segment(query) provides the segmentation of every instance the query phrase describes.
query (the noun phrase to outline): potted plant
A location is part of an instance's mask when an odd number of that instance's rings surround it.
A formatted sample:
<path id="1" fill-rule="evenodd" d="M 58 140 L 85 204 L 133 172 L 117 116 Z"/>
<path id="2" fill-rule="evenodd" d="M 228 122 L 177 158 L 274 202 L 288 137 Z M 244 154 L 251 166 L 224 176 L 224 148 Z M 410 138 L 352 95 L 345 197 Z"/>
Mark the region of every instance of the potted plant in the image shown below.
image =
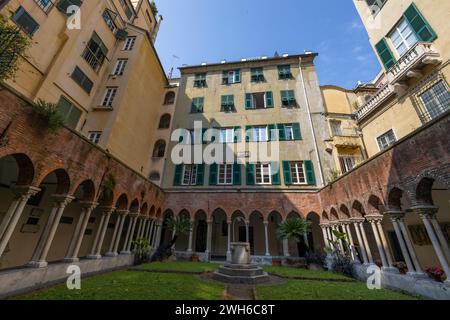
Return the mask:
<path id="1" fill-rule="evenodd" d="M 407 265 L 403 262 L 399 261 L 401 262 L 398 262 L 394 263 L 394 267 L 396 267 L 399 271 L 402 274 L 406 274 L 408 270 L 407 267 Z"/>
<path id="2" fill-rule="evenodd" d="M 135 257 L 135 265 L 139 265 L 148 262 L 148 255 L 150 251 L 150 245 L 148 239 L 144 238 L 139 238 L 133 242 Z"/>
<path id="3" fill-rule="evenodd" d="M 282 260 L 277 258 L 278 259 L 272 259 L 272 266 L 276 267 L 280 267 L 282 264 Z"/>
<path id="4" fill-rule="evenodd" d="M 441 268 L 437 267 L 429 267 L 431 268 L 427 268 L 425 271 L 430 277 L 436 281 L 441 282 L 445 281 L 444 280 L 444 272 Z"/>
<path id="5" fill-rule="evenodd" d="M 199 262 L 199 258 L 198 255 L 194 254 L 191 256 L 191 261 L 194 262 Z"/>

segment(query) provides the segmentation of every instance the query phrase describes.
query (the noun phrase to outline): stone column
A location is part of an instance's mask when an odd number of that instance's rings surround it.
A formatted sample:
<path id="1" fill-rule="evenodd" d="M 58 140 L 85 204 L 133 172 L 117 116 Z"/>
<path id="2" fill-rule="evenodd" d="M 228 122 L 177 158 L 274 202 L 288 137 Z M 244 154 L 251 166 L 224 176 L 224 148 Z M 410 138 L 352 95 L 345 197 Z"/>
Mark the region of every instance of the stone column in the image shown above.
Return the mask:
<path id="1" fill-rule="evenodd" d="M 248 243 L 250 242 L 249 233 L 249 226 L 250 222 L 249 220 L 245 220 L 246 236 L 246 242 Z"/>
<path id="2" fill-rule="evenodd" d="M 398 224 L 402 233 L 407 247 L 413 263 L 417 274 L 424 276 L 426 276 L 425 275 L 422 270 L 416 254 L 414 248 L 414 247 L 410 238 L 404 222 L 404 218 L 402 217 L 397 220 Z"/>
<path id="3" fill-rule="evenodd" d="M 153 237 L 154 229 L 155 221 L 156 220 L 152 219 L 149 227 L 148 236 L 149 242 L 151 247 L 152 246 L 153 248 L 153 241 L 154 235 Z"/>
<path id="4" fill-rule="evenodd" d="M 138 217 L 137 222 L 137 226 L 136 239 L 133 240 L 136 240 L 140 238 L 140 235 L 142 231 L 143 225 L 143 221 L 144 223 L 143 217 Z"/>
<path id="5" fill-rule="evenodd" d="M 365 247 L 365 245 L 362 238 L 360 229 L 359 224 L 361 223 L 361 219 L 363 221 L 365 220 L 362 218 L 351 218 L 350 220 L 353 224 L 357 237 L 359 246 L 361 251 L 362 257 L 359 257 L 363 259 L 362 263 L 365 264 L 369 264 L 368 256 Z"/>
<path id="6" fill-rule="evenodd" d="M 264 224 L 265 238 L 265 247 L 266 251 L 265 254 L 266 256 L 270 256 L 269 243 L 268 227 L 269 223 L 267 220 L 264 220 Z"/>
<path id="7" fill-rule="evenodd" d="M 212 230 L 213 220 L 207 220 L 207 246 L 206 251 L 207 259 L 209 262 L 211 253 L 212 247 Z"/>
<path id="8" fill-rule="evenodd" d="M 137 212 L 135 213 L 131 213 L 132 222 L 131 227 L 130 233 L 127 240 L 125 249 L 123 253 L 126 254 L 131 254 L 132 245 L 134 240 L 134 235 L 136 227 L 137 222 L 139 217 L 139 213 Z"/>
<path id="9" fill-rule="evenodd" d="M 326 226 L 323 224 L 320 225 L 322 231 L 325 247 L 328 247 L 329 245 L 328 237 L 326 229 Z"/>
<path id="10" fill-rule="evenodd" d="M 377 246 L 382 262 L 382 268 L 384 269 L 389 268 L 388 262 L 385 253 L 383 246 L 381 242 L 380 236 L 379 236 L 376 224 L 377 220 L 382 219 L 382 216 L 378 215 L 367 215 L 366 218 L 369 222 L 372 228 L 375 238 Z"/>
<path id="11" fill-rule="evenodd" d="M 339 240 L 339 248 L 342 254 L 346 253 L 345 252 L 342 240 Z M 338 228 L 338 223 L 337 225 L 335 221 L 335 224 L 332 225 L 332 229 L 338 232 L 340 232 Z M 332 234 L 334 239 L 337 240 L 337 238 L 335 237 L 333 233 Z"/>
<path id="12" fill-rule="evenodd" d="M 366 251 L 369 263 L 372 264 L 374 263 L 369 244 L 366 233 L 364 227 L 364 223 L 365 219 L 362 220 L 364 221 L 359 222 L 358 225 L 360 229 L 365 248 L 366 248 Z"/>
<path id="13" fill-rule="evenodd" d="M 88 257 L 90 259 L 100 259 L 101 257 L 101 252 L 103 245 L 104 240 L 107 230 L 110 219 L 111 216 L 114 211 L 115 208 L 111 207 L 103 207 L 101 208 L 102 212 L 102 216 L 98 230 L 94 241 L 93 246 L 91 253 Z"/>
<path id="14" fill-rule="evenodd" d="M 131 236 L 131 231 L 133 227 L 133 224 L 135 224 L 135 218 L 138 217 L 134 214 L 130 214 L 129 212 L 129 222 L 127 230 L 125 237 L 125 240 L 122 247 L 120 254 L 126 254 L 127 252 L 127 250 L 129 239 L 132 235 Z"/>
<path id="15" fill-rule="evenodd" d="M 284 239 L 283 242 L 283 252 L 285 257 L 290 257 L 289 248 L 289 246 L 288 239 Z"/>
<path id="16" fill-rule="evenodd" d="M 84 236 L 90 217 L 92 212 L 98 205 L 98 203 L 86 202 L 81 202 L 82 210 L 81 208 L 81 213 L 78 219 L 77 225 L 74 232 L 68 251 L 64 260 L 65 261 L 70 263 L 79 261 L 78 255 Z"/>
<path id="17" fill-rule="evenodd" d="M 345 221 L 343 225 L 344 230 L 347 235 L 347 237 L 349 240 L 349 247 L 350 255 L 353 261 L 357 260 L 354 248 L 353 236 L 352 236 L 350 228 L 350 221 Z"/>
<path id="18" fill-rule="evenodd" d="M 406 264 L 408 269 L 408 274 L 413 274 L 415 273 L 415 269 L 410 257 L 408 250 L 398 223 L 398 219 L 400 219 L 400 215 L 403 216 L 403 213 L 397 212 L 386 212 L 389 216 L 391 220 L 397 238 Z"/>
<path id="19" fill-rule="evenodd" d="M 41 189 L 35 187 L 27 186 L 14 186 L 10 188 L 15 195 L 14 199 L 4 217 L 1 223 L 0 228 L 0 256 L 1 258 L 11 237 L 21 216 L 26 205 L 30 197 L 38 193 Z"/>
<path id="20" fill-rule="evenodd" d="M 156 226 L 155 239 L 154 244 L 155 242 L 155 248 L 158 248 L 160 246 L 161 238 L 162 227 L 162 223 L 161 221 L 157 221 Z"/>
<path id="21" fill-rule="evenodd" d="M 232 222 L 231 220 L 227 220 L 227 254 L 227 262 L 231 262 L 231 228 Z"/>
<path id="22" fill-rule="evenodd" d="M 381 223 L 382 220 L 376 220 L 375 223 L 379 233 L 381 242 L 384 250 L 385 255 L 387 259 L 388 265 L 391 270 L 389 271 L 394 272 L 398 272 L 398 268 L 397 270 L 393 265 L 393 261 L 389 246 Z"/>
<path id="23" fill-rule="evenodd" d="M 446 239 L 438 222 L 436 218 L 436 215 L 438 211 L 437 207 L 436 210 L 435 214 L 431 214 L 430 217 L 431 224 L 433 225 L 434 229 L 439 240 L 441 244 L 444 254 L 447 259 L 448 262 L 450 262 L 450 250 Z"/>
<path id="24" fill-rule="evenodd" d="M 34 253 L 31 261 L 26 265 L 34 268 L 41 268 L 46 267 L 48 263 L 46 259 L 52 243 L 58 227 L 59 226 L 59 222 L 66 207 L 75 197 L 64 195 L 52 195 L 53 207 L 48 219 L 47 222 Z"/>
<path id="25" fill-rule="evenodd" d="M 116 212 L 117 216 L 115 226 L 111 240 L 109 249 L 105 256 L 113 257 L 111 256 L 117 256 L 117 253 L 114 252 L 114 248 L 116 240 L 122 219 L 122 215 L 121 215 Z"/>
<path id="26" fill-rule="evenodd" d="M 188 250 L 187 251 L 188 253 L 192 253 L 193 251 L 193 232 L 195 224 L 195 220 L 191 220 L 190 222 L 191 226 L 189 232 Z"/>
<path id="27" fill-rule="evenodd" d="M 435 251 L 438 258 L 444 271 L 448 278 L 450 278 L 450 268 L 436 234 L 430 221 L 431 218 L 436 214 L 435 207 L 425 206 L 418 206 L 411 208 L 413 212 L 418 213 L 424 224 Z M 446 279 L 446 283 L 450 283 L 450 279 Z"/>
<path id="28" fill-rule="evenodd" d="M 121 216 L 121 219 L 118 231 L 116 236 L 114 240 L 114 245 L 113 250 L 112 252 L 114 256 L 117 256 L 119 251 L 119 247 L 122 236 L 124 226 L 126 219 L 127 215 L 128 217 L 129 211 L 127 210 L 120 210 L 116 212 Z"/>

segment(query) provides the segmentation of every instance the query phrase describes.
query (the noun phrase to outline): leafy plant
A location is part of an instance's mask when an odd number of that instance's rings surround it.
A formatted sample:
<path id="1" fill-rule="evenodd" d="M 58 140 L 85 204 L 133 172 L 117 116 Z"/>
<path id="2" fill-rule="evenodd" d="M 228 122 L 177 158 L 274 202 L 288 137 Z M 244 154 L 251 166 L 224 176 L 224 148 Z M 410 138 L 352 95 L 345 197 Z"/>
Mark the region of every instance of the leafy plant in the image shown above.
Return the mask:
<path id="1" fill-rule="evenodd" d="M 180 217 L 173 218 L 169 218 L 167 222 L 167 225 L 170 230 L 174 230 L 175 235 L 172 241 L 174 245 L 176 241 L 180 234 L 185 234 L 183 235 L 189 234 L 190 231 L 192 227 L 191 221 L 187 218 L 178 216 Z"/>
<path id="2" fill-rule="evenodd" d="M 147 262 L 148 258 L 148 255 L 150 251 L 150 244 L 148 239 L 144 238 L 139 238 L 133 242 L 134 251 L 135 255 L 135 263 L 137 264 L 141 264 Z"/>
<path id="3" fill-rule="evenodd" d="M 34 109 L 39 118 L 44 121 L 51 130 L 55 130 L 64 126 L 66 123 L 64 118 L 58 109 L 58 105 L 53 103 L 47 102 L 41 99 L 39 99 L 35 105 Z"/>
<path id="4" fill-rule="evenodd" d="M 104 195 L 105 196 L 109 195 L 112 193 L 116 186 L 117 182 L 115 177 L 113 173 L 109 172 L 106 176 L 102 184 L 102 191 Z"/>
<path id="5" fill-rule="evenodd" d="M 276 232 L 278 239 L 282 240 L 289 239 L 293 239 L 297 241 L 297 242 L 301 240 L 304 235 L 308 232 L 311 222 L 303 219 L 295 218 L 288 218 L 279 225 Z"/>
<path id="6" fill-rule="evenodd" d="M 151 9 L 154 15 L 157 15 L 159 11 L 155 2 L 156 1 L 151 1 L 150 4 Z"/>
<path id="7" fill-rule="evenodd" d="M 13 78 L 18 69 L 18 60 L 20 56 L 25 56 L 25 51 L 30 45 L 30 41 L 28 37 L 20 31 L 20 28 L 14 25 L 11 25 L 6 22 L 4 18 L 0 14 L 0 81 L 4 81 L 8 79 Z"/>
<path id="8" fill-rule="evenodd" d="M 334 258 L 332 265 L 332 271 L 350 276 L 354 275 L 353 274 L 353 269 L 352 262 L 351 258 L 345 255 L 341 255 Z"/>
<path id="9" fill-rule="evenodd" d="M 336 169 L 330 169 L 329 172 L 328 178 L 328 182 L 331 183 L 335 181 L 339 178 L 340 174 L 340 171 Z"/>
<path id="10" fill-rule="evenodd" d="M 352 104 L 353 109 L 355 110 L 359 109 L 360 105 L 358 101 L 354 101 Z"/>

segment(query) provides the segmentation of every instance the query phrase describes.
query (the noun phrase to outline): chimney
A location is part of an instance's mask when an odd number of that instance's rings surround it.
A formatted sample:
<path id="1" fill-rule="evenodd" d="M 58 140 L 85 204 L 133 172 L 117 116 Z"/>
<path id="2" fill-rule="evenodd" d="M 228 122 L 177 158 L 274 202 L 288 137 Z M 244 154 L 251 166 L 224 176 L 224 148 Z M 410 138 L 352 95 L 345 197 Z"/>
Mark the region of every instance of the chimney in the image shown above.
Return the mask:
<path id="1" fill-rule="evenodd" d="M 157 19 L 157 21 L 152 33 L 152 39 L 153 43 L 155 43 L 161 24 L 163 20 L 163 16 L 161 15 L 159 15 Z"/>

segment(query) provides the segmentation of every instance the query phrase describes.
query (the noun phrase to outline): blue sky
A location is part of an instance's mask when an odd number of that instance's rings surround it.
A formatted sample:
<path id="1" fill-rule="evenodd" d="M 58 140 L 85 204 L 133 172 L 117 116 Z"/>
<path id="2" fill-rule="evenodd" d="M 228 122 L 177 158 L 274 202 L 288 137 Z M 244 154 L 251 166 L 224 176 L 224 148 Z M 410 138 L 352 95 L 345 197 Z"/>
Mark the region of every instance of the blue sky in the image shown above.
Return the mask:
<path id="1" fill-rule="evenodd" d="M 183 64 L 193 65 L 203 62 L 214 63 L 225 59 L 229 61 L 261 56 L 273 56 L 274 52 L 294 54 L 302 53 L 306 50 L 320 53 L 316 62 L 320 85 L 331 84 L 353 89 L 357 81 L 370 81 L 380 71 L 380 67 L 368 41 L 368 36 L 353 4 L 352 0 L 222 0 L 156 0 L 160 13 L 165 17 L 156 44 L 163 66 L 168 70 L 173 66 L 177 68 Z"/>

